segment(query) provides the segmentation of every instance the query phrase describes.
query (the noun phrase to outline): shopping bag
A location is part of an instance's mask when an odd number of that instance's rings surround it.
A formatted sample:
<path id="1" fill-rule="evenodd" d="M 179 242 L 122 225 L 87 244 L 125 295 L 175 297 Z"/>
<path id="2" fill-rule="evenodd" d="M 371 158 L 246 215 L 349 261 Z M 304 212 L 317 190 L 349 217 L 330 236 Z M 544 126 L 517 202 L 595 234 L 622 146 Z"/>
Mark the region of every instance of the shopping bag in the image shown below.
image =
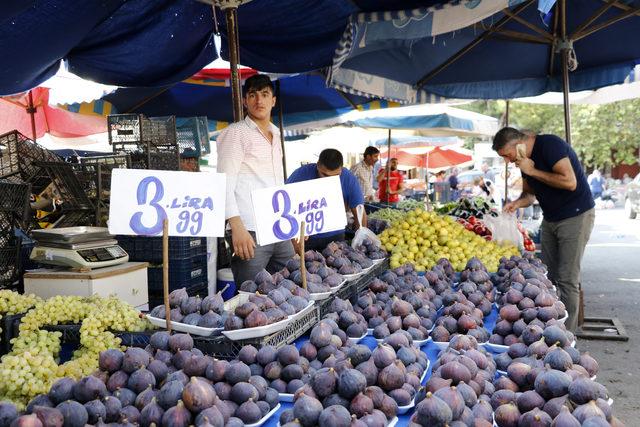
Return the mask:
<path id="1" fill-rule="evenodd" d="M 381 245 L 381 241 L 373 231 L 366 227 L 361 226 L 356 232 L 354 237 L 352 240 L 351 245 L 354 249 L 362 245 L 367 239 L 371 241 L 378 249 Z M 356 209 L 358 221 L 359 224 L 362 224 L 363 219 L 365 210 L 363 205 L 358 205 Z"/>
<path id="2" fill-rule="evenodd" d="M 519 249 L 523 247 L 523 237 L 518 228 L 517 217 L 513 214 L 502 213 L 495 217 L 489 215 L 484 217 L 483 221 L 485 225 L 492 233 L 492 240 L 500 243 L 509 242 L 516 245 Z"/>

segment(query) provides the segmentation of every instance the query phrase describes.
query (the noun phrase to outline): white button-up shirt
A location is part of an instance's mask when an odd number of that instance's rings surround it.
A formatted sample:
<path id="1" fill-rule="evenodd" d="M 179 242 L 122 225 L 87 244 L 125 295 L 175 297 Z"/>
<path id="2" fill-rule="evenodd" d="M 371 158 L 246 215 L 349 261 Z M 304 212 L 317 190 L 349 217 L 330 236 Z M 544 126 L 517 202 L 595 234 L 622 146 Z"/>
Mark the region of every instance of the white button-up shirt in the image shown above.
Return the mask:
<path id="1" fill-rule="evenodd" d="M 225 218 L 240 217 L 247 230 L 255 231 L 255 223 L 253 215 L 251 192 L 255 189 L 271 187 L 285 184 L 282 161 L 283 155 L 280 140 L 280 134 L 279 129 L 271 123 L 271 131 L 273 135 L 273 140 L 269 141 L 267 136 L 261 131 L 256 123 L 247 116 L 244 120 L 233 124 L 223 130 L 217 139 L 217 150 L 218 156 L 217 171 L 226 174 L 226 203 Z"/>
<path id="2" fill-rule="evenodd" d="M 365 199 L 369 198 L 371 199 L 375 197 L 375 192 L 373 186 L 373 167 L 366 164 L 364 160 L 351 167 L 351 171 L 357 178 L 363 193 Z"/>

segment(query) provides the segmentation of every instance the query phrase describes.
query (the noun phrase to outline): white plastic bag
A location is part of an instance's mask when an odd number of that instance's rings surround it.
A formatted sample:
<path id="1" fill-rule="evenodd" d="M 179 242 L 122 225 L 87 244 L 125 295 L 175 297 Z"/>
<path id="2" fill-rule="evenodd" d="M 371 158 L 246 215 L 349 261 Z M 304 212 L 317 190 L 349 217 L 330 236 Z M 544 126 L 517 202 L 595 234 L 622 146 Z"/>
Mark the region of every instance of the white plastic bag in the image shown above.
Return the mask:
<path id="1" fill-rule="evenodd" d="M 364 226 L 360 226 L 360 228 L 356 232 L 351 244 L 352 248 L 356 248 L 361 245 L 365 239 L 369 239 L 379 248 L 381 245 L 381 241 L 374 232 Z M 362 224 L 363 219 L 365 210 L 363 205 L 358 205 L 356 209 L 357 213 L 358 223 Z"/>
<path id="2" fill-rule="evenodd" d="M 492 232 L 492 240 L 499 243 L 508 242 L 515 244 L 519 248 L 523 248 L 523 237 L 518 229 L 516 216 L 512 214 L 501 213 L 496 217 L 488 215 L 483 218 L 484 225 Z"/>

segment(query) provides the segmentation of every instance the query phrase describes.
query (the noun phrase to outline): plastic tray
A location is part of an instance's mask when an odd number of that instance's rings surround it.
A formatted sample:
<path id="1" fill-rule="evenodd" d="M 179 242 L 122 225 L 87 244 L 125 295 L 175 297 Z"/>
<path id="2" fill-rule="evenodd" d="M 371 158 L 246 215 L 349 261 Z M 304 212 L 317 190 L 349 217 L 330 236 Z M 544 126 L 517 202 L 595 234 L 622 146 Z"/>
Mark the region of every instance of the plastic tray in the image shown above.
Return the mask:
<path id="1" fill-rule="evenodd" d="M 367 273 L 365 272 L 367 271 L 363 270 L 361 272 L 353 274 L 346 275 L 342 275 L 346 282 L 350 282 L 356 280 L 361 276 Z"/>
<path id="2" fill-rule="evenodd" d="M 349 337 L 347 338 L 348 342 L 352 344 L 356 344 L 358 343 L 365 338 L 368 334 L 366 333 L 360 337 Z"/>
<path id="3" fill-rule="evenodd" d="M 219 334 L 223 328 L 207 328 L 196 326 L 191 325 L 183 323 L 171 321 L 171 326 L 173 330 L 201 336 L 210 336 Z M 166 329 L 166 319 L 158 318 L 150 316 L 145 316 L 149 321 L 150 323 L 159 328 Z"/>
<path id="4" fill-rule="evenodd" d="M 395 427 L 397 424 L 399 420 L 397 416 L 392 419 L 386 424 L 386 427 Z M 278 421 L 277 426 L 277 427 L 281 427 L 281 425 Z"/>
<path id="5" fill-rule="evenodd" d="M 226 336 L 229 340 L 236 341 L 263 337 L 277 332 L 285 328 L 290 323 L 302 317 L 313 310 L 314 301 L 310 301 L 307 307 L 294 315 L 275 323 L 261 327 L 238 329 L 240 330 L 227 331 L 223 330 L 221 333 Z M 248 294 L 241 294 L 225 302 L 225 311 L 227 308 L 227 303 L 236 300 L 236 306 L 243 298 L 244 301 L 248 300 Z"/>
<path id="6" fill-rule="evenodd" d="M 258 427 L 264 424 L 270 418 L 279 410 L 281 405 L 277 404 L 274 408 L 269 411 L 265 416 L 261 418 L 258 422 L 250 424 L 245 424 L 246 427 Z"/>
<path id="7" fill-rule="evenodd" d="M 503 353 L 507 351 L 508 351 L 509 346 L 503 345 L 494 344 L 487 342 L 483 343 L 479 343 L 479 346 L 481 346 L 488 350 L 492 351 L 494 353 Z M 575 340 L 570 343 L 571 348 L 576 346 L 576 342 Z"/>
<path id="8" fill-rule="evenodd" d="M 331 295 L 337 291 L 337 289 L 335 290 L 331 290 L 326 292 L 320 293 L 310 293 L 310 296 L 313 301 L 321 301 L 333 296 Z"/>
<path id="9" fill-rule="evenodd" d="M 402 406 L 398 406 L 398 414 L 401 415 L 405 414 L 416 406 L 416 402 L 415 400 L 417 396 L 417 391 L 416 394 L 409 405 Z M 424 370 L 420 378 L 420 384 L 422 384 L 425 378 L 431 367 L 431 362 L 427 358 L 427 366 Z"/>

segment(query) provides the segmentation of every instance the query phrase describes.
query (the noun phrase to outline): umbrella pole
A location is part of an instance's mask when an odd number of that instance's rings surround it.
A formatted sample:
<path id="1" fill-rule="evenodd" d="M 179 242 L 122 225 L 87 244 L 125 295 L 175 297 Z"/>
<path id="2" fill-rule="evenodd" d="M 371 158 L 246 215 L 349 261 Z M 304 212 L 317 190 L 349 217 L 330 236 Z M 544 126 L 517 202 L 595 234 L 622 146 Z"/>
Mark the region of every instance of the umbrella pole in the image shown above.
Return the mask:
<path id="1" fill-rule="evenodd" d="M 389 188 L 390 176 L 391 144 L 391 129 L 388 129 L 388 157 L 386 167 L 386 203 L 390 205 L 389 196 Z"/>
<path id="2" fill-rule="evenodd" d="M 565 44 L 561 51 L 562 61 L 563 94 L 564 111 L 565 131 L 566 140 L 569 145 L 571 145 L 571 118 L 569 98 L 570 87 L 568 63 L 569 59 L 569 47 Z M 561 0 L 559 6 L 562 10 L 561 17 L 561 30 L 563 42 L 567 43 L 566 14 L 566 0 Z"/>
<path id="3" fill-rule="evenodd" d="M 29 105 L 27 109 L 28 114 L 29 112 L 31 122 L 32 134 L 33 141 L 36 142 L 37 139 L 36 128 L 35 116 L 36 110 L 33 103 L 32 91 L 30 90 L 28 95 L 29 101 Z"/>
<path id="4" fill-rule="evenodd" d="M 508 198 L 508 161 L 505 160 L 505 188 L 503 206 L 506 205 Z M 509 127 L 510 115 L 510 101 L 506 99 L 505 121 L 505 126 Z"/>
<path id="5" fill-rule="evenodd" d="M 427 152 L 426 157 L 426 177 L 425 175 L 426 182 L 426 205 L 427 211 L 431 211 L 431 206 L 429 194 L 429 152 Z M 435 198 L 435 194 L 434 192 L 434 196 Z"/>
<path id="6" fill-rule="evenodd" d="M 276 82 L 276 100 L 278 107 L 279 124 L 280 136 L 280 140 L 282 152 L 282 157 L 283 173 L 285 178 L 287 177 L 286 168 L 285 143 L 284 135 L 283 116 L 283 112 L 281 96 L 281 89 L 280 82 L 279 78 Z"/>
<path id="7" fill-rule="evenodd" d="M 230 68 L 232 91 L 232 102 L 235 123 L 243 119 L 243 112 L 241 91 L 239 74 L 238 70 L 239 58 L 239 47 L 237 25 L 237 9 L 238 3 L 226 6 L 220 5 L 225 13 L 228 37 L 229 55 Z"/>

